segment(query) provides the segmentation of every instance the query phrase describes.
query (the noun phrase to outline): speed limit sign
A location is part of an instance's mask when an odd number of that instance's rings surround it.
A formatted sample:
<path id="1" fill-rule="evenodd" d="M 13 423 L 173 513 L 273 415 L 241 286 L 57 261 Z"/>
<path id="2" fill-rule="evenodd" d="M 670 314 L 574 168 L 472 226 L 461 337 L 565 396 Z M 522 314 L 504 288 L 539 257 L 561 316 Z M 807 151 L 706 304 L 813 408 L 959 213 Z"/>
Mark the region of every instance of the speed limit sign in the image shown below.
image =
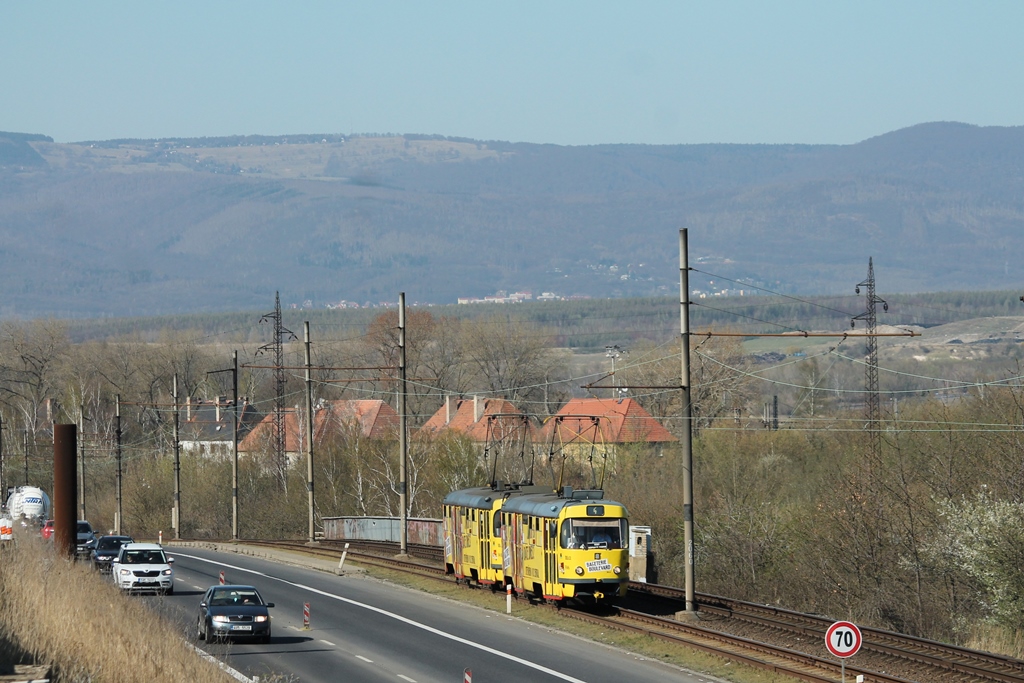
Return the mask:
<path id="1" fill-rule="evenodd" d="M 829 651 L 838 658 L 849 658 L 858 652 L 862 643 L 862 634 L 856 625 L 847 621 L 837 621 L 827 629 L 825 639 L 826 645 Z"/>

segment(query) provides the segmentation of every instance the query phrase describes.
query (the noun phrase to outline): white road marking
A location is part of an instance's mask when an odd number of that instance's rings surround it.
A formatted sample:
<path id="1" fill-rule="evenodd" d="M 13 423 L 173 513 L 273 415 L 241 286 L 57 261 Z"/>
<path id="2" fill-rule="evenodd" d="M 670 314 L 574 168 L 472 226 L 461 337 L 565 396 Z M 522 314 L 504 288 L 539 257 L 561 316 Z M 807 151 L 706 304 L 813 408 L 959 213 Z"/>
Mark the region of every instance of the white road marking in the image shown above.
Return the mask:
<path id="1" fill-rule="evenodd" d="M 302 584 L 290 581 L 261 572 L 237 566 L 230 565 L 200 557 L 177 553 L 180 555 L 199 561 L 263 577 L 267 579 L 276 581 L 380 614 L 436 635 L 505 659 L 571 683 L 587 683 L 582 680 L 529 661 L 516 656 L 455 635 L 416 621 L 392 612 Z"/>
<path id="2" fill-rule="evenodd" d="M 416 683 L 415 679 L 410 678 L 410 677 L 400 674 L 398 674 L 398 677 L 410 683 Z"/>
<path id="3" fill-rule="evenodd" d="M 320 642 L 321 642 L 330 646 L 334 648 L 335 644 L 329 641 L 321 639 Z"/>
<path id="4" fill-rule="evenodd" d="M 365 662 L 369 663 L 373 663 L 373 660 L 372 660 L 360 655 L 355 655 L 355 657 Z"/>

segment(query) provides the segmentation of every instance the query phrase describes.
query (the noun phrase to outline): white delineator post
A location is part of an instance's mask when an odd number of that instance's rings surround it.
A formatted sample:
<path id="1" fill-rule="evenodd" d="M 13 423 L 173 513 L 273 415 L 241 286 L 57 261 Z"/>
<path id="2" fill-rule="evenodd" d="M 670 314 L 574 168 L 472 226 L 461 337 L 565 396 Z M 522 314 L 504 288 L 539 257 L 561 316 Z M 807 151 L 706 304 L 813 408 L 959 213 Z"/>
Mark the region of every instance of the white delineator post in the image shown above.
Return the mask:
<path id="1" fill-rule="evenodd" d="M 220 585 L 225 585 L 226 581 L 225 580 L 225 571 L 221 570 L 219 574 L 219 581 Z"/>
<path id="2" fill-rule="evenodd" d="M 346 543 L 342 554 L 340 558 L 339 564 L 336 571 L 337 574 L 341 574 L 342 572 L 346 557 L 350 544 Z"/>
<path id="3" fill-rule="evenodd" d="M 464 671 L 464 682 L 462 683 L 472 683 L 472 674 L 470 669 L 466 668 Z"/>
<path id="4" fill-rule="evenodd" d="M 507 584 L 506 601 L 506 608 L 507 614 L 512 614 L 512 594 L 513 588 L 512 584 Z"/>
<path id="5" fill-rule="evenodd" d="M 310 630 L 310 606 L 308 602 L 303 604 L 303 630 Z"/>

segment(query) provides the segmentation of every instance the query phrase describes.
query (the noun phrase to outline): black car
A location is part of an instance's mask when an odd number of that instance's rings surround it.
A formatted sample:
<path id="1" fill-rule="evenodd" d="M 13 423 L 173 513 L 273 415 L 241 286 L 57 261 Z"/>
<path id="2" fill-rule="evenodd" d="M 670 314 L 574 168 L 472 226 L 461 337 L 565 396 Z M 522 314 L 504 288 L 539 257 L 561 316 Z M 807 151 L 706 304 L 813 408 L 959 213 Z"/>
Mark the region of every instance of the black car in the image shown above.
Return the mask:
<path id="1" fill-rule="evenodd" d="M 133 542 L 132 537 L 120 535 L 106 535 L 98 538 L 92 552 L 91 557 L 94 568 L 104 573 L 110 572 L 112 562 L 117 556 L 121 546 L 127 543 Z"/>
<path id="2" fill-rule="evenodd" d="M 264 643 L 269 643 L 271 636 L 271 621 L 268 610 L 275 604 L 265 602 L 255 587 L 247 585 L 216 585 L 208 588 L 200 603 L 197 624 L 197 639 L 255 638 Z"/>
<path id="3" fill-rule="evenodd" d="M 78 520 L 76 524 L 76 556 L 79 558 L 91 557 L 92 550 L 95 548 L 96 540 L 96 535 L 90 523 L 85 520 Z"/>

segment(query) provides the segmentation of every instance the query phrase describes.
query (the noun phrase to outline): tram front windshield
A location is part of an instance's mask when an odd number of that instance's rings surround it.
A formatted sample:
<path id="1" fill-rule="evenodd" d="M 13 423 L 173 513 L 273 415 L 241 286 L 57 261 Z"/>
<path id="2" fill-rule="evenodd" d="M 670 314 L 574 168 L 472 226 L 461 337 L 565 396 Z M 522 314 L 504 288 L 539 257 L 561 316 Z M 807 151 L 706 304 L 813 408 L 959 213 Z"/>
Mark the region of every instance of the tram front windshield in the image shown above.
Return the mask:
<path id="1" fill-rule="evenodd" d="M 560 546 L 565 549 L 587 549 L 596 548 L 619 549 L 623 547 L 622 542 L 627 533 L 627 519 L 567 519 L 562 522 L 560 537 Z"/>

